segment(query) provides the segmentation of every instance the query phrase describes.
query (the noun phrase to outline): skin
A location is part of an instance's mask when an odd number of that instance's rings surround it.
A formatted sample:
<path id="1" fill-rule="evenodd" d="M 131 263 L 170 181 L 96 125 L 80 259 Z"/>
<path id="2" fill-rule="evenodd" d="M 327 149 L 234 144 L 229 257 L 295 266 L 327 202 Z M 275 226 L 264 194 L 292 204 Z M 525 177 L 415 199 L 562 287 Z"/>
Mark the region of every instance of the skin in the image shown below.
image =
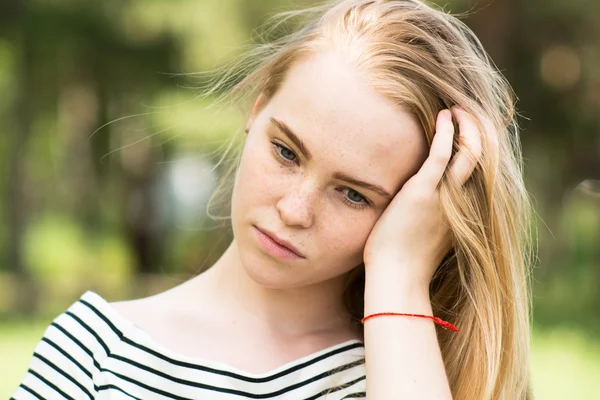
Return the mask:
<path id="1" fill-rule="evenodd" d="M 451 249 L 452 237 L 441 212 L 439 184 L 446 171 L 462 184 L 469 178 L 482 153 L 482 137 L 473 118 L 457 106 L 450 111 L 444 109 L 438 116 L 435 135 L 429 157 L 416 175 L 411 178 L 394 198 L 371 232 L 365 250 L 365 315 L 387 311 L 429 315 L 433 314 L 429 293 L 429 285 L 436 268 L 446 253 Z M 396 398 L 425 399 L 451 399 L 452 396 L 434 326 L 429 319 L 409 317 L 377 317 L 365 321 L 365 351 L 368 399 L 373 400 Z M 459 126 L 459 149 L 455 157 L 450 161 L 454 131 L 451 121 L 451 115 L 456 116 Z M 389 237 L 395 238 L 392 246 Z M 492 127 L 488 121 L 483 126 Z M 495 137 L 490 129 L 490 137 Z"/>
<path id="2" fill-rule="evenodd" d="M 451 241 L 439 210 L 436 187 L 448 163 L 453 133 L 448 109 L 440 113 L 437 122 L 439 131 L 430 153 L 418 123 L 407 113 L 365 85 L 358 72 L 339 53 L 323 52 L 292 67 L 279 91 L 269 100 L 259 95 L 247 124 L 248 133 L 235 184 L 232 202 L 232 225 L 235 239 L 216 264 L 206 272 L 170 290 L 149 298 L 112 304 L 123 314 L 168 348 L 189 355 L 221 361 L 250 372 L 265 372 L 300 357 L 358 336 L 349 327 L 349 318 L 342 302 L 343 284 L 347 274 L 364 260 L 367 272 L 366 306 L 377 312 L 390 305 L 389 298 L 404 292 L 402 305 L 420 304 L 436 265 L 450 248 Z M 469 177 L 478 156 L 478 135 L 473 118 L 457 107 L 451 110 L 465 134 L 460 141 L 463 145 L 453 161 L 452 172 L 463 182 Z M 256 226 L 270 231 L 293 244 L 304 255 L 302 259 L 282 260 L 267 253 L 258 245 Z M 371 190 L 334 178 L 335 171 L 383 187 L 392 197 L 386 197 Z M 283 121 L 305 144 L 312 157 L 308 159 L 292 141 L 272 122 L 272 118 Z M 344 198 L 359 205 L 366 199 L 368 205 L 361 209 L 344 203 Z M 365 335 L 377 336 L 369 326 L 372 320 L 365 324 Z M 144 317 L 143 309 L 153 309 L 153 318 Z M 432 357 L 439 367 L 439 354 L 434 351 Z M 380 290 L 383 297 L 369 294 Z M 377 368 L 374 360 L 369 367 Z"/>

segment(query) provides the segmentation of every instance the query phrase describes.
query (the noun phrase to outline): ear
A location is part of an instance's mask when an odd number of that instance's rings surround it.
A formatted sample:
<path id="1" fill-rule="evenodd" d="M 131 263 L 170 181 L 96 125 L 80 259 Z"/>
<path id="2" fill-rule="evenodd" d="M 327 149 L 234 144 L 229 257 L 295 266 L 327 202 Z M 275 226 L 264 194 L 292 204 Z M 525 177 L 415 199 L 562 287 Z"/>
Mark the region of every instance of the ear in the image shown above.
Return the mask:
<path id="1" fill-rule="evenodd" d="M 246 125 L 246 130 L 244 131 L 248 134 L 253 125 L 256 118 L 258 114 L 262 109 L 266 105 L 267 101 L 266 95 L 262 91 L 256 99 L 254 103 Z"/>

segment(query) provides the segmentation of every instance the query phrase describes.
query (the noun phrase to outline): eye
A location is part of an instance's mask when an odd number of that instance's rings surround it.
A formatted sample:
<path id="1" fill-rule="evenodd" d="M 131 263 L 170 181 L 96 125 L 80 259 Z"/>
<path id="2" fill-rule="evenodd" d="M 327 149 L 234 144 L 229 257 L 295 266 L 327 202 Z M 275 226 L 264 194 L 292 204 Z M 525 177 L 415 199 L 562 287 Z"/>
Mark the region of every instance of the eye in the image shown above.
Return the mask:
<path id="1" fill-rule="evenodd" d="M 370 206 L 371 204 L 369 200 L 358 192 L 348 187 L 341 187 L 338 191 L 345 194 L 342 197 L 342 201 L 350 207 L 358 209 L 362 209 Z M 291 149 L 275 141 L 271 141 L 272 146 L 272 150 L 278 160 L 285 164 L 298 164 L 298 157 Z"/>
<path id="2" fill-rule="evenodd" d="M 290 163 L 297 164 L 297 160 L 298 158 L 296 154 L 290 149 L 272 140 L 272 147 L 274 152 L 279 159 L 285 163 Z"/>
<path id="3" fill-rule="evenodd" d="M 348 194 L 343 196 L 342 200 L 350 206 L 355 208 L 360 209 L 370 206 L 368 199 L 363 196 L 358 192 L 348 187 L 340 189 L 340 192 Z"/>

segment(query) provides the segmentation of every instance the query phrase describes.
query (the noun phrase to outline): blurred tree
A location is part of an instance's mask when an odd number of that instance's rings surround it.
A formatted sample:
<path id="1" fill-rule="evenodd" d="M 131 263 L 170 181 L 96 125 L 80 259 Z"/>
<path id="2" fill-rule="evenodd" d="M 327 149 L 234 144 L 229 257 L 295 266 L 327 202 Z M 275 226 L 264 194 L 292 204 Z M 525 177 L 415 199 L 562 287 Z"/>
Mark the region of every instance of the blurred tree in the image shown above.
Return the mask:
<path id="1" fill-rule="evenodd" d="M 124 37 L 100 3 L 70 2 L 66 4 L 33 3 L 9 7 L 10 16 L 4 13 L 2 34 L 8 38 L 16 52 L 16 98 L 13 104 L 13 128 L 7 180 L 4 187 L 7 198 L 9 267 L 24 287 L 16 292 L 15 310 L 30 311 L 36 303 L 35 291 L 27 283 L 31 281 L 21 255 L 23 232 L 31 216 L 29 211 L 42 209 L 46 201 L 54 202 L 56 211 L 70 213 L 84 224 L 92 235 L 106 223 L 99 211 L 104 179 L 118 179 L 116 174 L 108 174 L 110 165 L 103 165 L 100 160 L 109 152 L 111 138 L 126 133 L 111 126 L 88 139 L 95 128 L 137 110 L 138 104 L 122 102 L 124 95 L 137 99 L 149 98 L 168 82 L 159 72 L 168 70 L 178 51 L 173 39 L 165 35 L 144 43 L 131 43 Z M 148 159 L 138 160 L 143 166 L 132 167 L 131 162 L 121 169 L 125 187 L 121 223 L 127 223 L 132 250 L 137 255 L 139 272 L 156 271 L 163 243 L 150 237 L 157 237 L 144 222 L 152 218 L 152 206 L 147 204 L 133 218 L 127 218 L 129 198 L 147 190 L 155 178 L 154 154 L 148 154 Z M 51 129 L 54 142 L 60 143 L 58 177 L 47 173 L 48 166 L 30 159 L 41 149 L 33 141 L 42 141 Z M 54 194 L 53 198 L 44 200 L 36 187 Z M 43 115 L 54 116 L 56 122 L 43 126 Z M 45 177 L 56 181 L 55 191 L 42 181 Z M 118 12 L 119 2 L 111 2 L 111 13 Z"/>

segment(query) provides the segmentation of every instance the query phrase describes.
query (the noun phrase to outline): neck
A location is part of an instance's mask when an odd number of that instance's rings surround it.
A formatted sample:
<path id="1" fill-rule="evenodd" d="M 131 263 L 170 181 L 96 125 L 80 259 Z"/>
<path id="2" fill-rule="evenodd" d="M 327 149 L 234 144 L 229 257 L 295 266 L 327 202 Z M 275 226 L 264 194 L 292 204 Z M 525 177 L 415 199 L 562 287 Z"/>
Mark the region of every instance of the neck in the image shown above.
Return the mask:
<path id="1" fill-rule="evenodd" d="M 344 282 L 346 274 L 329 280 L 299 287 L 285 288 L 270 288 L 262 286 L 251 278 L 246 272 L 239 256 L 238 248 L 234 240 L 219 260 L 206 272 L 198 276 L 213 297 L 212 300 L 223 306 L 225 311 L 242 320 L 248 321 L 249 325 L 278 336 L 292 339 L 318 335 L 350 333 L 350 317 L 345 308 L 343 301 Z"/>

